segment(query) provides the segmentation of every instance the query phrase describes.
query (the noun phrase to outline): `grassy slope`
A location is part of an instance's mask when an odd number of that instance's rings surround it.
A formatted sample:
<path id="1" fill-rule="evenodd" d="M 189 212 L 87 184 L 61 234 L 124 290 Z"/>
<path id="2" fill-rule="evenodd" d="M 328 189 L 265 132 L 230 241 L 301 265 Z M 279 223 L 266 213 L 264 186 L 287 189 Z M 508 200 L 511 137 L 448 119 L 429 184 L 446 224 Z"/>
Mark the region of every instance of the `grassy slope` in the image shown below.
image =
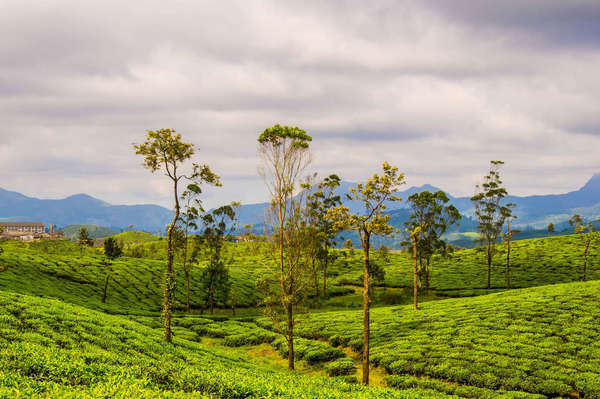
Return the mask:
<path id="1" fill-rule="evenodd" d="M 518 241 L 511 244 L 511 284 L 513 288 L 518 288 L 577 281 L 581 280 L 583 265 L 583 248 L 581 236 L 569 235 Z M 439 294 L 462 296 L 486 292 L 487 270 L 485 263 L 485 254 L 478 249 L 456 251 L 447 257 L 436 256 L 432 259 L 430 277 L 431 289 Z M 412 287 L 412 261 L 407 254 L 390 254 L 391 262 L 385 263 L 375 251 L 374 261 L 383 263 L 386 274 L 386 285 L 393 287 Z M 361 253 L 355 250 L 352 256 L 344 249 L 344 254 L 331 269 L 333 276 L 332 280 L 338 283 L 357 283 L 362 276 Z M 494 259 L 492 274 L 492 288 L 505 289 L 505 267 L 506 245 L 498 245 L 499 252 Z M 600 243 L 596 242 L 590 249 L 588 261 L 588 279 L 600 279 Z"/>
<path id="2" fill-rule="evenodd" d="M 0 258 L 0 289 L 43 296 L 54 297 L 93 308 L 114 312 L 158 312 L 161 306 L 164 261 L 150 258 L 162 256 L 164 241 L 156 241 L 142 244 L 148 253 L 146 258 L 120 258 L 112 265 L 107 305 L 100 302 L 106 270 L 100 250 L 86 249 L 82 256 L 77 245 L 66 242 L 42 242 L 29 245 L 15 242 L 2 243 L 5 252 Z M 526 287 L 581 280 L 582 252 L 580 237 L 573 235 L 521 241 L 512 245 L 512 287 Z M 436 296 L 466 296 L 489 293 L 485 290 L 486 274 L 484 254 L 475 250 L 456 251 L 447 258 L 434 257 L 431 269 L 431 286 Z M 229 269 L 233 280 L 232 295 L 237 307 L 251 307 L 260 303 L 261 298 L 255 287 L 255 281 L 266 273 L 264 266 L 245 243 L 228 245 L 228 257 L 234 257 Z M 412 266 L 407 254 L 389 254 L 390 261 L 386 263 L 375 250 L 373 261 L 383 263 L 386 274 L 385 285 L 401 289 L 378 290 L 379 303 L 398 304 L 404 303 L 408 298 L 401 287 L 410 287 L 412 283 Z M 362 254 L 357 250 L 352 254 L 347 250 L 340 250 L 338 259 L 329 269 L 329 291 L 343 291 L 340 286 L 359 285 L 362 274 Z M 503 249 L 501 245 L 492 274 L 492 286 L 499 290 L 504 288 Z M 600 252 L 596 243 L 591 249 L 589 257 L 588 279 L 600 279 Z M 359 293 L 329 300 L 326 305 L 330 307 L 360 307 L 361 299 Z M 175 293 L 177 307 L 183 308 L 185 301 L 185 283 L 181 268 L 176 267 L 177 281 Z M 201 270 L 196 266 L 192 271 L 191 298 L 193 307 L 200 307 L 198 277 Z"/>
<path id="3" fill-rule="evenodd" d="M 403 391 L 379 388 L 369 389 L 332 379 L 302 376 L 287 372 L 273 371 L 253 363 L 248 356 L 176 337 L 173 345 L 163 344 L 161 332 L 118 316 L 112 316 L 55 300 L 48 300 L 0 291 L 0 397 L 96 398 L 101 397 L 135 398 L 142 397 L 246 398 L 252 397 L 325 398 L 407 398 L 432 397 L 435 392 L 416 389 Z"/>
<path id="4" fill-rule="evenodd" d="M 112 237 L 125 244 L 141 243 L 157 241 L 161 238 L 150 233 L 139 231 L 131 230 L 133 231 L 127 231 L 117 234 L 113 235 Z"/>
<path id="5" fill-rule="evenodd" d="M 377 308 L 371 314 L 372 361 L 394 375 L 387 380 L 389 384 L 400 387 L 427 387 L 450 393 L 477 392 L 480 388 L 524 391 L 552 396 L 567 396 L 578 393 L 579 397 L 600 399 L 600 282 L 563 284 L 518 290 L 470 298 L 451 299 L 423 304 L 420 311 L 414 312 L 410 306 Z M 335 345 L 340 344 L 360 349 L 362 333 L 361 323 L 362 315 L 357 311 L 346 311 L 302 315 L 296 328 L 297 333 L 304 337 L 324 339 Z"/>

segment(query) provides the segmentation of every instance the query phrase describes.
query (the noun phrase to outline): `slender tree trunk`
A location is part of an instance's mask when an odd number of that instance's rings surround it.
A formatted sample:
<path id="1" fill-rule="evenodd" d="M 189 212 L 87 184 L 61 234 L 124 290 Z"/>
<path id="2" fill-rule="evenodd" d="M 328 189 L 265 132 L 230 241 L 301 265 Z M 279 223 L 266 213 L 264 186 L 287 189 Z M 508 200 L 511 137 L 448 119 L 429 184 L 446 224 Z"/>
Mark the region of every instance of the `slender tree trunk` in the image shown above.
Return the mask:
<path id="1" fill-rule="evenodd" d="M 583 277 L 583 281 L 586 281 L 587 277 L 587 260 L 589 248 L 591 242 L 591 238 L 588 238 L 586 244 L 584 254 L 584 262 Z"/>
<path id="2" fill-rule="evenodd" d="M 323 281 L 322 294 L 324 298 L 327 296 L 327 286 L 326 282 L 327 272 L 328 261 L 329 255 L 329 251 L 327 247 L 326 250 L 327 251 L 323 265 Z"/>
<path id="3" fill-rule="evenodd" d="M 319 289 L 318 274 L 316 271 L 315 266 L 315 260 L 314 257 L 311 261 L 312 263 L 311 268 L 312 266 L 312 270 L 314 273 L 314 279 L 315 293 L 317 299 L 320 295 Z"/>
<path id="4" fill-rule="evenodd" d="M 109 275 L 110 277 L 109 271 L 107 271 L 105 280 L 103 296 L 102 301 L 104 303 L 106 303 L 107 294 L 107 290 L 109 281 Z"/>
<path id="5" fill-rule="evenodd" d="M 507 289 L 511 289 L 510 280 L 510 260 L 511 240 L 510 224 L 508 221 L 507 226 L 507 246 L 506 275 L 506 279 Z"/>
<path id="6" fill-rule="evenodd" d="M 288 370 L 294 370 L 294 349 L 293 338 L 294 336 L 293 331 L 294 327 L 293 318 L 293 307 L 291 302 L 286 305 L 287 327 L 287 332 L 288 354 Z"/>
<path id="7" fill-rule="evenodd" d="M 413 238 L 413 307 L 415 311 L 418 310 L 418 279 L 417 256 L 417 240 L 416 235 Z"/>
<path id="8" fill-rule="evenodd" d="M 430 262 L 430 258 L 427 258 L 426 260 L 425 271 L 425 296 L 428 297 L 429 295 L 429 284 L 430 286 L 429 280 Z"/>
<path id="9" fill-rule="evenodd" d="M 491 250 L 491 244 L 488 243 L 487 252 L 488 273 L 487 276 L 487 289 L 490 289 L 491 287 L 491 265 L 492 261 Z"/>
<path id="10" fill-rule="evenodd" d="M 165 275 L 165 284 L 163 302 L 164 334 L 166 342 L 172 342 L 171 322 L 172 306 L 173 273 L 173 231 L 178 220 L 180 212 L 177 184 L 178 182 L 175 177 L 174 180 L 175 215 L 168 229 L 167 240 L 167 261 Z"/>
<path id="11" fill-rule="evenodd" d="M 186 311 L 189 313 L 191 311 L 190 300 L 190 274 L 188 270 L 185 270 L 186 286 Z"/>
<path id="12" fill-rule="evenodd" d="M 370 293 L 370 264 L 369 259 L 370 241 L 370 237 L 368 233 L 364 232 L 363 242 L 364 274 L 363 281 L 364 279 L 363 296 L 363 345 L 362 368 L 363 375 L 362 378 L 362 383 L 365 385 L 369 385 L 369 356 L 370 324 L 370 306 L 371 302 Z"/>

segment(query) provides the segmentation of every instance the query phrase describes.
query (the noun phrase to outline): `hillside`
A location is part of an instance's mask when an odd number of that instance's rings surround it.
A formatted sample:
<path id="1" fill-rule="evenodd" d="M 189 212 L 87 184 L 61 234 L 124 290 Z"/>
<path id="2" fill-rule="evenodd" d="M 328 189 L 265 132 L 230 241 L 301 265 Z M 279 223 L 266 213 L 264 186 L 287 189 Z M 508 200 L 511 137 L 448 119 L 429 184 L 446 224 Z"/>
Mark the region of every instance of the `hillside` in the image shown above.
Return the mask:
<path id="1" fill-rule="evenodd" d="M 66 226 L 62 228 L 62 232 L 64 237 L 70 240 L 76 241 L 78 238 L 80 229 L 84 227 L 87 229 L 90 238 L 103 238 L 117 234 L 117 232 L 111 229 L 105 227 L 94 225 L 85 225 L 78 224 Z"/>
<path id="2" fill-rule="evenodd" d="M 463 299 L 453 299 L 423 304 L 417 313 L 409 306 L 374 309 L 371 316 L 371 361 L 393 375 L 386 379 L 389 385 L 401 388 L 418 387 L 434 389 L 441 392 L 471 397 L 489 397 L 498 395 L 486 390 L 477 395 L 478 389 L 522 391 L 541 394 L 551 397 L 571 397 L 600 398 L 600 324 L 600 282 L 586 282 L 540 287 Z M 301 316 L 296 328 L 297 333 L 306 338 L 326 340 L 334 346 L 341 345 L 360 350 L 362 333 L 362 313 L 356 311 L 314 313 Z"/>
<path id="3" fill-rule="evenodd" d="M 114 313 L 146 313 L 159 311 L 162 299 L 162 285 L 164 273 L 165 240 L 133 245 L 125 250 L 125 254 L 135 252 L 143 258 L 121 257 L 107 269 L 101 251 L 93 249 L 83 250 L 73 243 L 45 241 L 30 244 L 7 242 L 1 244 L 5 250 L 0 257 L 0 289 L 35 295 L 58 298 L 66 301 Z M 512 288 L 519 288 L 578 281 L 582 278 L 582 249 L 579 235 L 554 237 L 521 241 L 512 245 Z M 431 266 L 431 299 L 485 294 L 505 289 L 504 247 L 500 246 L 500 251 L 495 259 L 492 277 L 492 291 L 485 289 L 487 277 L 483 254 L 478 249 L 458 251 L 446 257 L 434 257 Z M 328 308 L 360 307 L 362 299 L 359 292 L 362 281 L 362 255 L 360 251 L 337 250 L 338 257 L 328 270 L 328 293 L 334 296 L 313 305 Z M 254 308 L 261 302 L 261 296 L 255 286 L 256 280 L 268 273 L 249 243 L 231 244 L 226 247 L 226 259 L 233 259 L 229 266 L 232 283 L 232 297 L 237 308 Z M 377 251 L 373 251 L 373 262 L 380 264 L 385 271 L 385 279 L 375 291 L 375 305 L 409 303 L 412 284 L 412 262 L 406 253 L 390 253 L 385 258 Z M 600 242 L 590 249 L 588 279 L 600 279 Z M 176 267 L 175 307 L 180 310 L 185 307 L 185 282 L 181 267 Z M 200 309 L 203 304 L 199 302 L 200 288 L 197 282 L 202 270 L 196 266 L 191 273 L 191 302 L 193 308 Z M 104 281 L 107 271 L 111 272 L 107 304 L 101 303 Z M 231 303 L 218 305 L 230 312 Z"/>
<path id="4" fill-rule="evenodd" d="M 409 398 L 444 397 L 431 391 L 415 389 L 403 391 L 381 388 L 367 388 L 329 378 L 304 376 L 259 365 L 247 354 L 213 345 L 206 345 L 193 341 L 193 336 L 175 337 L 174 345 L 164 344 L 160 331 L 120 316 L 113 316 L 57 301 L 38 298 L 0 291 L 0 397 L 87 398 L 109 397 L 132 398 L 260 398 L 268 397 L 303 398 Z"/>
<path id="5" fill-rule="evenodd" d="M 245 307 L 232 319 L 230 309 L 221 309 L 219 317 L 198 316 L 199 284 L 192 284 L 193 315 L 184 314 L 184 282 L 180 267 L 176 267 L 174 346 L 163 344 L 160 315 L 164 261 L 150 258 L 163 256 L 164 239 L 132 245 L 147 250 L 146 258 L 119 258 L 108 269 L 100 251 L 64 241 L 4 242 L 0 265 L 0 398 L 18 392 L 23 396 L 62 397 L 225 397 L 380 398 L 410 397 L 519 398 L 536 399 L 561 396 L 600 398 L 600 347 L 597 342 L 600 295 L 600 281 L 540 286 L 580 279 L 581 246 L 579 236 L 564 236 L 523 241 L 513 248 L 513 283 L 519 287 L 542 286 L 483 295 L 503 290 L 503 256 L 499 254 L 493 276 L 494 290 L 483 290 L 485 279 L 483 256 L 478 250 L 457 251 L 446 258 L 436 258 L 432 266 L 432 295 L 416 313 L 407 305 L 388 307 L 383 304 L 402 304 L 410 301 L 411 264 L 406 254 L 391 253 L 388 260 L 376 250 L 372 259 L 383 264 L 386 271 L 385 286 L 375 288 L 375 306 L 372 311 L 372 341 L 373 383 L 395 388 L 366 388 L 346 383 L 360 377 L 359 362 L 362 328 L 360 306 L 361 251 L 339 250 L 336 263 L 331 266 L 329 290 L 338 296 L 309 304 L 320 311 L 298 315 L 295 344 L 299 370 L 295 373 L 285 371 L 280 359 L 288 352 L 285 344 L 256 306 L 261 300 L 253 282 L 268 272 L 252 250 L 253 243 L 228 244 L 226 252 L 235 259 L 230 266 L 236 307 Z M 590 259 L 589 279 L 600 279 L 598 247 L 594 247 Z M 101 303 L 103 282 L 108 270 L 111 276 L 107 303 Z M 192 282 L 199 278 L 200 267 L 192 271 Z M 438 300 L 452 295 L 461 298 Z"/>
<path id="6" fill-rule="evenodd" d="M 157 241 L 163 238 L 146 232 L 138 231 L 127 231 L 118 234 L 110 235 L 114 238 L 120 242 L 127 245 L 132 244 L 143 243 L 148 242 Z"/>

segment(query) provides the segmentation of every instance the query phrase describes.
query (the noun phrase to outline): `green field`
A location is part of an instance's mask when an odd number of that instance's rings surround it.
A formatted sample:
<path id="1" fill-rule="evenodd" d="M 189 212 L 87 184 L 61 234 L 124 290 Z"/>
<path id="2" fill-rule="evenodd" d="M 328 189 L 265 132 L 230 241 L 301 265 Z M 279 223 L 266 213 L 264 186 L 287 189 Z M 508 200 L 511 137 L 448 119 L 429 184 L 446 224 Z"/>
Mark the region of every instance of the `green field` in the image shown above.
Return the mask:
<path id="1" fill-rule="evenodd" d="M 111 276 L 107 304 L 101 304 L 103 283 L 107 272 L 101 249 L 85 248 L 83 252 L 74 243 L 55 241 L 42 242 L 27 244 L 9 241 L 3 244 L 5 251 L 0 260 L 4 270 L 0 275 L 0 288 L 26 294 L 53 297 L 93 308 L 118 313 L 132 313 L 155 312 L 160 310 L 164 263 L 164 241 L 152 241 L 137 245 L 146 248 L 147 255 L 142 258 L 123 257 L 116 260 L 110 268 Z M 514 289 L 558 283 L 581 281 L 583 265 L 581 237 L 572 235 L 520 241 L 512 244 L 511 265 L 511 284 Z M 487 275 L 483 253 L 477 249 L 457 251 L 446 257 L 434 256 L 431 266 L 431 299 L 480 295 L 505 289 L 504 247 L 500 245 L 492 273 L 492 290 L 485 289 Z M 328 292 L 334 296 L 324 300 L 313 301 L 311 307 L 339 308 L 360 307 L 362 299 L 360 293 L 355 292 L 362 284 L 362 251 L 337 250 L 338 258 L 328 269 Z M 237 308 L 253 308 L 260 304 L 262 297 L 255 287 L 255 281 L 267 272 L 264 265 L 247 243 L 228 244 L 226 257 L 232 259 L 229 267 L 233 283 L 231 296 Z M 372 252 L 373 261 L 381 264 L 385 271 L 385 282 L 375 291 L 376 304 L 389 305 L 409 303 L 412 284 L 412 262 L 406 253 L 391 253 L 385 261 L 377 250 Z M 600 253 L 596 245 L 591 248 L 588 263 L 588 280 L 600 279 Z M 176 308 L 183 309 L 185 302 L 185 281 L 181 267 L 175 267 L 177 282 L 175 292 Z M 193 308 L 200 309 L 203 304 L 198 302 L 200 291 L 196 283 L 201 269 L 194 266 L 191 275 L 191 300 Z M 231 303 L 219 305 L 225 309 L 231 309 Z"/>
<path id="2" fill-rule="evenodd" d="M 391 376 L 386 379 L 389 385 L 402 388 L 411 387 L 431 388 L 446 393 L 485 398 L 493 390 L 521 391 L 541 394 L 551 397 L 566 397 L 574 393 L 586 398 L 600 398 L 600 282 L 596 282 L 572 283 L 518 290 L 470 298 L 451 299 L 423 304 L 420 311 L 414 312 L 410 306 L 377 308 L 372 313 L 372 326 L 371 359 L 374 364 L 385 369 Z M 296 332 L 304 338 L 324 340 L 335 346 L 349 346 L 356 350 L 362 347 L 362 313 L 355 311 L 344 311 L 312 314 L 300 317 Z"/>
<path id="3" fill-rule="evenodd" d="M 91 398 L 107 397 L 128 398 L 140 397 L 149 398 L 277 398 L 420 398 L 431 397 L 435 392 L 421 389 L 401 390 L 378 388 L 366 388 L 332 378 L 302 375 L 259 365 L 246 353 L 215 345 L 202 344 L 193 340 L 194 334 L 175 336 L 174 345 L 163 344 L 161 331 L 123 317 L 110 315 L 54 300 L 43 299 L 0 291 L 0 397 Z"/>
<path id="4" fill-rule="evenodd" d="M 387 260 L 376 250 L 371 257 L 386 270 L 386 279 L 375 291 L 375 308 L 372 312 L 372 388 L 365 389 L 352 382 L 360 379 L 361 307 L 362 252 L 337 249 L 338 259 L 329 269 L 329 298 L 310 298 L 298 320 L 295 347 L 298 369 L 294 374 L 285 370 L 286 343 L 263 317 L 255 281 L 268 272 L 249 243 L 227 244 L 226 251 L 233 283 L 232 293 L 237 311 L 232 317 L 231 303 L 221 304 L 216 316 L 200 315 L 199 266 L 192 269 L 192 314 L 183 313 L 185 298 L 183 272 L 176 264 L 174 346 L 163 345 L 160 314 L 164 265 L 164 240 L 135 241 L 128 231 L 128 248 L 143 248 L 143 258 L 121 257 L 112 264 L 107 304 L 101 301 L 107 268 L 100 248 L 82 248 L 69 241 L 3 242 L 0 266 L 0 397 L 300 397 L 304 398 L 403 397 L 529 398 L 558 397 L 600 398 L 600 282 L 579 283 L 583 267 L 581 237 L 571 235 L 519 241 L 512 246 L 512 285 L 521 289 L 504 290 L 504 247 L 500 245 L 493 269 L 491 290 L 485 290 L 486 272 L 483 253 L 477 249 L 457 251 L 445 257 L 435 257 L 432 262 L 430 298 L 423 298 L 420 312 L 410 310 L 411 262 L 406 253 L 390 253 Z M 600 254 L 595 243 L 588 258 L 588 280 L 600 280 Z"/>

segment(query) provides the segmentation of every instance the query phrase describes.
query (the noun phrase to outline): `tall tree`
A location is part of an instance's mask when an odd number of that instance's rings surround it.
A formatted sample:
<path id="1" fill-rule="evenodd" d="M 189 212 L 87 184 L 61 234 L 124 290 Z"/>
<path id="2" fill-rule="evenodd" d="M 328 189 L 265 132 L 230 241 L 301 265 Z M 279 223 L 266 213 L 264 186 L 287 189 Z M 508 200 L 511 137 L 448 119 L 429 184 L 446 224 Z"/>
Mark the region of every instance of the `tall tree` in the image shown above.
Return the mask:
<path id="1" fill-rule="evenodd" d="M 547 229 L 548 233 L 551 233 L 555 232 L 555 227 L 553 223 L 552 222 L 548 224 Z"/>
<path id="2" fill-rule="evenodd" d="M 506 263 L 506 269 L 505 273 L 506 277 L 506 283 L 507 289 L 511 289 L 510 276 L 510 265 L 511 243 L 512 239 L 514 235 L 518 234 L 521 230 L 513 229 L 511 231 L 510 224 L 510 218 L 516 218 L 516 216 L 512 215 L 507 218 L 507 229 L 506 233 L 502 233 L 503 240 L 506 244 L 507 248 Z"/>
<path id="3" fill-rule="evenodd" d="M 123 254 L 122 247 L 117 241 L 114 237 L 109 237 L 104 240 L 104 250 L 106 273 L 102 302 L 105 303 L 107 296 L 107 292 L 111 270 L 112 262 Z"/>
<path id="4" fill-rule="evenodd" d="M 82 257 L 84 248 L 87 247 L 91 246 L 93 244 L 93 240 L 89 235 L 88 231 L 86 227 L 81 227 L 78 234 L 78 244 L 80 248 L 80 254 Z"/>
<path id="5" fill-rule="evenodd" d="M 452 205 L 448 205 L 449 199 L 445 193 L 440 190 L 434 193 L 427 190 L 422 192 L 410 195 L 407 200 L 412 211 L 408 221 L 405 222 L 406 229 L 411 232 L 410 237 L 404 244 L 411 249 L 416 238 L 417 257 L 425 288 L 425 296 L 429 295 L 430 279 L 430 265 L 433 254 L 445 248 L 446 242 L 442 240 L 442 236 L 450 226 L 458 222 L 462 218 L 457 208 Z M 418 233 L 413 233 L 418 226 Z"/>
<path id="6" fill-rule="evenodd" d="M 418 310 L 418 246 L 421 239 L 420 235 L 421 235 L 422 226 L 418 225 L 411 226 L 411 228 L 407 227 L 406 230 L 409 234 L 409 241 L 412 245 L 413 274 L 413 310 Z"/>
<path id="7" fill-rule="evenodd" d="M 267 186 L 271 196 L 271 220 L 276 250 L 277 277 L 279 281 L 279 301 L 285 313 L 286 321 L 285 326 L 281 330 L 286 338 L 288 346 L 288 366 L 289 370 L 294 370 L 294 349 L 293 345 L 294 329 L 294 307 L 297 303 L 303 288 L 298 279 L 306 266 L 304 262 L 301 244 L 305 238 L 302 223 L 302 211 L 300 201 L 293 199 L 301 175 L 311 161 L 309 142 L 313 140 L 305 131 L 297 127 L 282 126 L 278 124 L 270 128 L 265 129 L 258 138 L 259 151 L 262 161 L 259 171 Z M 262 287 L 267 288 L 268 283 Z"/>
<path id="8" fill-rule="evenodd" d="M 347 206 L 340 205 L 329 211 L 328 216 L 333 223 L 336 231 L 349 230 L 356 230 L 359 235 L 363 250 L 363 349 L 362 362 L 363 376 L 362 381 L 365 386 L 369 384 L 369 359 L 371 287 L 371 279 L 372 275 L 369 258 L 372 235 L 390 235 L 396 230 L 388 223 L 390 216 L 384 214 L 387 201 L 401 201 L 401 198 L 395 195 L 399 190 L 401 185 L 405 184 L 404 174 L 398 172 L 398 168 L 385 162 L 382 164 L 383 175 L 375 174 L 364 183 L 360 183 L 355 187 L 351 187 L 346 199 L 360 202 L 364 209 L 364 213 L 351 214 Z"/>
<path id="9" fill-rule="evenodd" d="M 314 255 L 322 271 L 322 296 L 326 298 L 327 292 L 327 271 L 329 263 L 335 260 L 335 254 L 330 250 L 335 244 L 336 232 L 333 227 L 333 223 L 326 217 L 329 210 L 341 204 L 341 198 L 336 192 L 341 180 L 337 175 L 333 174 L 326 177 L 316 185 L 316 189 L 307 196 L 307 209 L 310 218 L 309 223 L 315 230 L 313 238 Z M 318 287 L 317 283 L 318 275 L 315 270 L 314 276 L 315 278 L 315 289 L 318 296 Z"/>
<path id="10" fill-rule="evenodd" d="M 475 212 L 478 222 L 478 231 L 480 236 L 480 240 L 486 248 L 486 257 L 488 269 L 487 280 L 487 289 L 491 289 L 491 273 L 493 257 L 496 251 L 496 245 L 500 236 L 504 223 L 512 214 L 513 203 L 502 204 L 502 200 L 507 196 L 507 191 L 500 177 L 500 166 L 505 163 L 501 161 L 495 160 L 490 162 L 490 169 L 488 174 L 484 178 L 483 183 L 476 186 L 477 193 L 471 198 L 475 208 Z"/>
<path id="11" fill-rule="evenodd" d="M 194 231 L 198 229 L 197 220 L 204 211 L 201 200 L 198 197 L 202 192 L 200 187 L 195 184 L 189 184 L 187 188 L 181 196 L 181 200 L 184 205 L 181 215 L 181 230 L 183 238 L 181 241 L 180 249 L 181 263 L 186 281 L 186 311 L 191 312 L 190 299 L 191 269 L 195 259 L 189 259 L 190 240 L 189 239 L 190 231 Z"/>
<path id="12" fill-rule="evenodd" d="M 587 222 L 578 214 L 574 214 L 569 221 L 569 225 L 574 226 L 574 233 L 580 235 L 583 243 L 584 249 L 584 265 L 583 272 L 582 281 L 586 281 L 587 277 L 587 261 L 589 250 L 591 243 L 595 237 L 594 229 L 594 225 L 592 221 Z M 600 219 L 598 219 L 599 224 L 600 223 Z"/>
<path id="13" fill-rule="evenodd" d="M 236 221 L 236 210 L 239 206 L 238 202 L 219 207 L 205 214 L 200 217 L 203 227 L 203 233 L 195 237 L 197 245 L 194 247 L 201 250 L 201 252 L 207 260 L 207 266 L 202 270 L 200 278 L 200 283 L 202 290 L 202 299 L 209 308 L 211 314 L 213 314 L 215 305 L 220 303 L 225 306 L 230 296 L 231 284 L 227 265 L 232 259 L 226 260 L 223 255 L 223 251 L 225 243 L 231 240 L 231 233 L 237 228 Z"/>
<path id="14" fill-rule="evenodd" d="M 182 167 L 191 159 L 195 152 L 194 144 L 182 142 L 180 134 L 171 129 L 160 129 L 156 131 L 148 131 L 145 142 L 141 144 L 133 144 L 136 154 L 144 156 L 143 166 L 153 172 L 162 171 L 171 180 L 174 202 L 174 216 L 168 227 L 167 238 L 167 253 L 163 302 L 164 334 L 166 342 L 172 342 L 171 324 L 172 300 L 174 287 L 173 268 L 174 249 L 173 240 L 173 232 L 180 216 L 179 182 L 184 179 L 198 186 L 204 183 L 221 186 L 218 176 L 212 172 L 207 165 L 192 164 L 189 174 L 182 173 Z"/>

